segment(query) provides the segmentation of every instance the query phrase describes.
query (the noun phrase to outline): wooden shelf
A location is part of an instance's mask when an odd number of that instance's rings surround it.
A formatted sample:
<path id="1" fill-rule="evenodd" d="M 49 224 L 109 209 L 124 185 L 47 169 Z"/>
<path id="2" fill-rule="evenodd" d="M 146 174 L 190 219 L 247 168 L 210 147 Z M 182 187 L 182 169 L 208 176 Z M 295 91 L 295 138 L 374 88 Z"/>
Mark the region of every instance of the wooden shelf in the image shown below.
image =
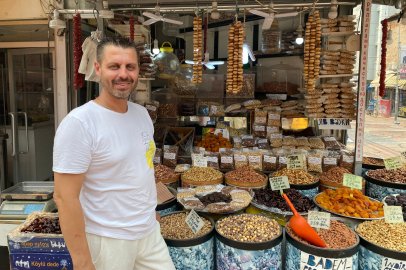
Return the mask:
<path id="1" fill-rule="evenodd" d="M 349 31 L 345 32 L 335 32 L 325 33 L 321 33 L 322 36 L 336 36 L 334 37 L 341 36 L 347 36 L 357 34 L 359 34 L 359 31 Z"/>
<path id="2" fill-rule="evenodd" d="M 358 76 L 360 74 L 336 74 L 334 75 L 319 75 L 319 78 L 333 78 L 348 77 Z"/>

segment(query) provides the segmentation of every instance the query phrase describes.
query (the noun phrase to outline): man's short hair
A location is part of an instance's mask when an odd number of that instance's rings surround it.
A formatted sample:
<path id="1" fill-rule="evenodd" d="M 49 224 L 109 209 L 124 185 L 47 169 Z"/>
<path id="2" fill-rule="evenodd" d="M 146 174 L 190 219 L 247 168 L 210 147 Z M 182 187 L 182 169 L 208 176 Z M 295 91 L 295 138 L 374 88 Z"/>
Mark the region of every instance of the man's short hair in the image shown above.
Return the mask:
<path id="1" fill-rule="evenodd" d="M 104 56 L 104 48 L 109 45 L 114 45 L 112 46 L 120 47 L 124 49 L 129 48 L 133 48 L 135 51 L 137 55 L 137 59 L 138 65 L 140 62 L 140 57 L 138 49 L 136 47 L 135 43 L 128 38 L 125 37 L 120 35 L 116 35 L 118 36 L 110 37 L 106 37 L 102 39 L 99 43 L 97 47 L 97 61 L 100 65 L 102 61 Z"/>

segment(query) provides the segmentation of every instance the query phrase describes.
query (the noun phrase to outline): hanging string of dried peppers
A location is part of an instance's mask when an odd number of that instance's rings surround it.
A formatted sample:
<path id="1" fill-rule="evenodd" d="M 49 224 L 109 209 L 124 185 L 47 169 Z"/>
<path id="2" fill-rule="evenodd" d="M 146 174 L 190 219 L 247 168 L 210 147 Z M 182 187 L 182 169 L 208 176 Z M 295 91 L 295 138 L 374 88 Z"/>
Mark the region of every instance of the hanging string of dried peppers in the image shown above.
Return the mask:
<path id="1" fill-rule="evenodd" d="M 385 95 L 385 88 L 386 68 L 386 54 L 387 50 L 386 46 L 387 42 L 387 34 L 388 30 L 387 27 L 388 23 L 388 19 L 386 19 L 381 22 L 382 26 L 382 34 L 381 53 L 381 59 L 380 66 L 381 64 L 380 77 L 379 92 L 379 96 L 382 97 Z"/>
<path id="2" fill-rule="evenodd" d="M 83 52 L 82 51 L 82 42 L 81 21 L 81 17 L 79 13 L 77 13 L 73 18 L 73 42 L 74 64 L 74 90 L 76 90 L 79 88 L 83 87 L 83 81 L 84 83 L 83 75 L 78 72 L 79 67 L 82 57 Z"/>
<path id="3" fill-rule="evenodd" d="M 133 16 L 133 15 L 132 13 L 129 20 L 130 28 L 130 37 L 131 41 L 134 41 L 134 24 L 135 20 Z"/>

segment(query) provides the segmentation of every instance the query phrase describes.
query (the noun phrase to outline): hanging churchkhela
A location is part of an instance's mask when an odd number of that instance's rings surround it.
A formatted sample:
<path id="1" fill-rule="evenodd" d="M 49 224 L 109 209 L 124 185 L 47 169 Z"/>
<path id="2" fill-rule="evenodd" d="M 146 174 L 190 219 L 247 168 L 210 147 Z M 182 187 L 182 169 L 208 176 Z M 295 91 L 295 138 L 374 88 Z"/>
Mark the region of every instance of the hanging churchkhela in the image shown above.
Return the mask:
<path id="1" fill-rule="evenodd" d="M 82 50 L 82 40 L 81 21 L 81 17 L 79 13 L 77 13 L 73 18 L 73 41 L 74 63 L 74 89 L 77 90 L 77 89 L 82 87 L 83 85 L 84 80 L 83 75 L 78 72 L 83 53 Z"/>
<path id="2" fill-rule="evenodd" d="M 380 73 L 379 96 L 382 98 L 385 94 L 385 87 L 386 67 L 386 56 L 387 48 L 386 50 L 387 40 L 387 31 L 388 33 L 387 27 L 388 19 L 386 19 L 381 22 L 382 26 L 382 35 L 381 54 L 381 63 L 380 61 L 381 68 Z"/>
<path id="3" fill-rule="evenodd" d="M 320 65 L 321 45 L 321 20 L 319 16 L 319 10 L 315 10 L 314 15 L 310 15 L 307 23 L 306 24 L 305 48 L 304 61 L 304 71 L 305 85 L 309 92 L 314 91 L 315 87 L 316 79 L 319 78 Z"/>
<path id="4" fill-rule="evenodd" d="M 227 86 L 226 91 L 229 92 L 238 93 L 242 89 L 243 85 L 243 68 L 242 70 L 243 65 L 242 61 L 243 51 L 243 46 L 244 34 L 242 24 L 239 20 L 234 24 L 230 24 L 229 36 L 228 45 L 228 59 L 227 82 Z"/>
<path id="5" fill-rule="evenodd" d="M 195 17 L 193 22 L 194 26 L 194 33 L 193 46 L 194 56 L 193 60 L 195 63 L 193 66 L 193 83 L 196 84 L 200 84 L 202 81 L 202 19 L 198 17 Z"/>
<path id="6" fill-rule="evenodd" d="M 134 41 L 134 24 L 135 20 L 133 16 L 133 15 L 132 13 L 129 20 L 130 28 L 130 37 L 131 41 Z"/>

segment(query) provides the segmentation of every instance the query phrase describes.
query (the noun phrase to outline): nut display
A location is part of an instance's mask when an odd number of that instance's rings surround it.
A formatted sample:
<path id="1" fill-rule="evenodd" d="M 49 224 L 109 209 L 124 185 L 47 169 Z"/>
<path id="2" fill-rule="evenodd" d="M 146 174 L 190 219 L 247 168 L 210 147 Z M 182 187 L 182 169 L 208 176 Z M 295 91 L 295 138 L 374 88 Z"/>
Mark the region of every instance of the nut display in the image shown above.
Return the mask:
<path id="1" fill-rule="evenodd" d="M 43 217 L 41 218 L 37 218 L 28 226 L 22 229 L 21 232 L 28 233 L 32 233 L 51 234 L 62 234 L 61 228 L 60 226 L 59 217 L 53 218 L 47 218 Z"/>
<path id="2" fill-rule="evenodd" d="M 400 193 L 402 194 L 395 195 L 391 195 L 386 197 L 384 201 L 388 206 L 400 206 L 402 207 L 403 219 L 406 220 L 406 193 Z"/>
<path id="3" fill-rule="evenodd" d="M 220 150 L 220 168 L 223 169 L 234 169 L 234 154 L 231 148 L 223 148 L 221 149 Z"/>
<path id="4" fill-rule="evenodd" d="M 323 208 L 342 215 L 359 218 L 379 218 L 384 216 L 383 206 L 383 202 L 374 201 L 363 195 L 361 191 L 354 189 L 340 188 L 336 190 L 329 189 L 325 190 L 315 198 L 316 202 Z"/>
<path id="5" fill-rule="evenodd" d="M 202 83 L 202 30 L 202 18 L 196 17 L 195 17 L 193 21 L 193 26 L 194 24 L 193 31 L 194 29 L 193 44 L 193 51 L 194 55 L 193 59 L 195 63 L 193 66 L 193 82 L 194 84 L 198 84 Z"/>
<path id="6" fill-rule="evenodd" d="M 180 201 L 184 198 L 191 198 L 195 196 L 196 192 L 194 189 L 178 189 L 177 196 L 177 200 Z"/>
<path id="7" fill-rule="evenodd" d="M 223 174 L 219 171 L 209 167 L 194 167 L 182 174 L 182 177 L 188 180 L 195 181 L 212 181 L 217 180 L 223 177 Z"/>
<path id="8" fill-rule="evenodd" d="M 263 242 L 269 241 L 277 237 L 280 233 L 280 227 L 278 223 L 274 220 L 263 216 L 250 214 L 242 214 L 240 215 L 230 216 L 222 219 L 217 222 L 217 230 L 221 235 L 225 237 L 236 241 L 245 242 L 250 242 L 254 243 Z"/>
<path id="9" fill-rule="evenodd" d="M 160 222 L 161 230 L 161 234 L 163 238 L 170 239 L 180 239 L 178 240 L 196 238 L 209 233 L 212 228 L 211 222 L 203 217 L 199 217 L 204 221 L 204 225 L 198 233 L 196 234 L 192 231 L 185 221 L 186 217 L 187 217 L 188 213 L 177 213 L 179 214 L 174 214 L 162 217 Z"/>
<path id="10" fill-rule="evenodd" d="M 164 165 L 156 164 L 155 166 L 154 164 L 155 181 L 160 181 L 168 179 L 170 179 L 179 175 L 178 173 L 177 173 L 172 169 Z"/>
<path id="11" fill-rule="evenodd" d="M 319 14 L 318 10 L 315 10 L 314 15 L 310 15 L 306 24 L 305 41 L 304 67 L 305 86 L 309 92 L 314 91 L 316 79 L 319 78 L 320 64 L 321 40 L 321 27 Z"/>
<path id="12" fill-rule="evenodd" d="M 273 191 L 269 188 L 265 188 L 267 189 L 254 190 L 255 194 L 253 199 L 258 203 L 264 205 L 268 207 L 277 208 L 283 211 L 292 211 L 284 199 L 281 195 L 279 190 Z M 303 195 L 297 191 L 293 189 L 285 189 L 284 192 L 292 203 L 295 208 L 298 212 L 306 212 L 309 210 L 314 208 L 315 206 L 314 202 L 306 196 Z"/>
<path id="13" fill-rule="evenodd" d="M 265 179 L 264 175 L 258 173 L 253 169 L 250 167 L 245 165 L 237 169 L 238 170 L 228 172 L 225 176 L 229 179 L 236 182 L 252 183 L 256 183 L 265 181 Z"/>
<path id="14" fill-rule="evenodd" d="M 180 201 L 184 208 L 189 210 L 193 209 L 196 210 L 200 210 L 204 209 L 205 206 L 203 204 L 198 198 L 190 197 L 192 198 L 182 198 Z"/>
<path id="15" fill-rule="evenodd" d="M 376 179 L 389 182 L 396 183 L 406 184 L 406 170 L 402 168 L 398 168 L 400 169 L 392 170 L 382 169 L 378 169 L 374 171 L 369 171 L 367 172 L 368 176 L 369 176 Z"/>
<path id="16" fill-rule="evenodd" d="M 177 117 L 177 109 L 175 105 L 176 104 L 169 103 L 167 104 L 160 104 L 159 108 L 158 106 L 158 111 L 157 116 L 158 118 L 162 118 Z"/>
<path id="17" fill-rule="evenodd" d="M 326 245 L 326 249 L 342 249 L 351 247 L 356 244 L 357 240 L 356 237 L 355 232 L 346 226 L 343 222 L 334 220 L 330 220 L 330 229 L 321 229 L 315 230 L 316 232 L 324 242 Z M 286 226 L 286 230 L 292 237 L 301 242 L 311 246 L 315 246 L 314 245 L 305 240 L 300 237 L 292 230 L 290 226 Z"/>
<path id="18" fill-rule="evenodd" d="M 401 252 L 406 252 L 406 241 L 403 240 L 406 238 L 406 223 L 387 223 L 383 220 L 374 220 L 372 221 L 367 221 L 362 223 L 357 227 L 356 232 L 362 237 L 368 241 L 372 243 L 381 247 Z"/>
<path id="19" fill-rule="evenodd" d="M 353 174 L 346 169 L 341 167 L 336 167 L 322 173 L 318 174 L 319 179 L 322 181 L 323 181 L 342 184 L 343 182 L 343 178 L 345 173 L 348 174 Z"/>
<path id="20" fill-rule="evenodd" d="M 221 202 L 217 202 L 219 203 L 212 203 L 206 206 L 205 211 L 212 213 L 223 213 L 230 212 L 234 210 L 232 205 L 229 203 Z"/>
<path id="21" fill-rule="evenodd" d="M 276 171 L 277 169 L 277 155 L 272 153 L 273 152 L 264 152 L 263 155 L 263 170 L 266 171 Z"/>
<path id="22" fill-rule="evenodd" d="M 210 194 L 209 194 L 199 198 L 199 199 L 203 204 L 205 206 L 209 205 L 209 204 L 222 202 L 229 203 L 232 201 L 231 197 L 221 193 L 222 192 L 214 192 Z"/>
<path id="23" fill-rule="evenodd" d="M 169 146 L 169 148 L 164 148 L 163 155 L 163 165 L 170 167 L 176 167 L 177 164 L 178 148 L 177 146 Z"/>
<path id="24" fill-rule="evenodd" d="M 285 169 L 278 171 L 271 175 L 270 177 L 274 177 L 287 176 L 290 184 L 311 184 L 317 182 L 318 180 L 317 178 L 311 175 L 303 170 L 295 169 Z"/>
<path id="25" fill-rule="evenodd" d="M 254 170 L 262 171 L 262 152 L 259 150 L 254 150 L 250 151 L 250 152 L 248 156 L 249 166 L 249 167 L 253 169 Z"/>
<path id="26" fill-rule="evenodd" d="M 385 165 L 383 161 L 372 158 L 367 157 L 363 157 L 363 162 L 364 164 L 377 165 L 383 166 Z"/>
<path id="27" fill-rule="evenodd" d="M 242 59 L 243 47 L 244 33 L 242 23 L 238 20 L 236 24 L 230 24 L 230 28 L 228 38 L 229 36 L 228 43 L 228 66 L 227 75 L 226 92 L 231 92 L 236 95 L 243 87 L 243 74 L 242 65 L 243 67 Z"/>
<path id="28" fill-rule="evenodd" d="M 309 154 L 307 160 L 308 168 L 308 172 L 312 172 L 321 173 L 322 171 L 322 162 L 323 156 L 322 154 L 314 153 L 313 154 Z"/>
<path id="29" fill-rule="evenodd" d="M 310 138 L 309 139 L 309 143 L 311 148 L 314 149 L 324 149 L 325 147 L 325 146 L 323 142 L 320 138 L 314 137 Z"/>

